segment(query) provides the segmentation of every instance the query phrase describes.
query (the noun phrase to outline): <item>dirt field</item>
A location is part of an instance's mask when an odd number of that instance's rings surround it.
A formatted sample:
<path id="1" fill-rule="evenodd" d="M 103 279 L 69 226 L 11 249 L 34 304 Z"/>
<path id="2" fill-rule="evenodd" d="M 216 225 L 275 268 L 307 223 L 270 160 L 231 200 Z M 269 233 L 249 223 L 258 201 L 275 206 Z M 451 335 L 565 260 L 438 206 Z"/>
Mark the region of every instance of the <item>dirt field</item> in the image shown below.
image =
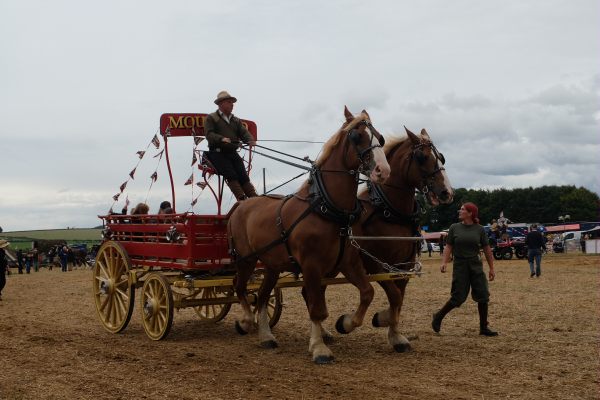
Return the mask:
<path id="1" fill-rule="evenodd" d="M 444 320 L 441 334 L 434 334 L 430 327 L 431 315 L 448 297 L 451 275 L 438 273 L 439 256 L 424 257 L 424 275 L 411 281 L 402 314 L 405 335 L 412 337 L 413 351 L 399 355 L 387 344 L 387 329 L 370 327 L 370 319 L 374 311 L 385 308 L 385 296 L 379 287 L 364 326 L 347 336 L 335 334 L 335 342 L 331 347 L 336 357 L 335 364 L 324 366 L 313 365 L 307 350 L 309 325 L 306 311 L 297 288 L 284 290 L 285 311 L 274 332 L 281 346 L 274 351 L 258 348 L 256 334 L 240 337 L 234 329 L 238 306 L 219 324 L 202 323 L 190 308 L 176 313 L 173 328 L 166 340 L 154 343 L 146 337 L 140 322 L 138 303 L 131 322 L 122 334 L 114 335 L 105 331 L 97 318 L 91 294 L 91 272 L 82 270 L 63 273 L 56 270 L 9 277 L 0 307 L 0 399 L 260 399 L 269 398 L 312 399 L 354 398 L 365 399 L 501 399 L 600 399 L 600 318 L 599 297 L 600 257 L 561 254 L 544 256 L 542 277 L 530 278 L 526 261 L 518 260 L 496 262 L 497 280 L 491 284 L 490 322 L 501 334 L 495 338 L 479 337 L 476 305 L 470 300 Z M 332 330 L 337 316 L 351 310 L 357 302 L 357 291 L 350 286 L 341 285 L 328 288 L 329 318 L 326 325 Z"/>

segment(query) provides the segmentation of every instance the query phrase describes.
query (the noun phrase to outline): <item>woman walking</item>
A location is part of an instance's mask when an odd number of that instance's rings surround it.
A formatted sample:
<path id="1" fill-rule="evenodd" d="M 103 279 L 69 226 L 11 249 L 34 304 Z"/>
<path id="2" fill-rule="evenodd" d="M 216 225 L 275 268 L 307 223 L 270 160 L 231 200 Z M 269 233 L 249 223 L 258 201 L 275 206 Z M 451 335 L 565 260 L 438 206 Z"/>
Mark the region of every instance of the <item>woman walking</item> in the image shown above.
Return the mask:
<path id="1" fill-rule="evenodd" d="M 442 273 L 446 272 L 448 262 L 451 254 L 453 255 L 453 268 L 451 297 L 448 301 L 438 312 L 433 314 L 432 327 L 435 332 L 439 332 L 443 318 L 453 309 L 459 307 L 467 298 L 471 289 L 473 301 L 478 302 L 478 307 L 480 322 L 480 335 L 495 336 L 499 334 L 489 329 L 487 320 L 488 314 L 489 292 L 487 282 L 479 252 L 482 248 L 489 267 L 489 281 L 493 281 L 495 277 L 492 254 L 484 228 L 479 224 L 478 209 L 474 203 L 464 203 L 458 213 L 460 223 L 453 224 L 449 229 L 444 250 L 442 264 L 440 269 Z"/>

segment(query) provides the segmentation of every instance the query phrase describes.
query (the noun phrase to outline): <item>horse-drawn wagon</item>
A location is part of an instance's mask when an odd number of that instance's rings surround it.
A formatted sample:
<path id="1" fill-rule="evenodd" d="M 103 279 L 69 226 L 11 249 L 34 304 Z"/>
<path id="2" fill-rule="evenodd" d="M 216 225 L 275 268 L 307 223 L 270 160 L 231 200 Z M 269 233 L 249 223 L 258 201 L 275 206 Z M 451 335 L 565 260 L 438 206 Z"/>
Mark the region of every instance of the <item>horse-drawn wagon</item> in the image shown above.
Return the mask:
<path id="1" fill-rule="evenodd" d="M 177 213 L 174 209 L 173 214 L 127 215 L 110 213 L 99 217 L 103 220 L 103 242 L 97 253 L 93 274 L 93 294 L 98 315 L 105 329 L 115 334 L 125 330 L 133 313 L 136 290 L 141 297 L 140 306 L 142 324 L 148 337 L 154 340 L 164 339 L 172 327 L 174 309 L 193 307 L 201 319 L 214 322 L 222 320 L 228 313 L 232 304 L 240 302 L 251 309 L 260 329 L 264 326 L 266 317 L 269 329 L 278 322 L 282 311 L 282 288 L 306 286 L 304 270 L 278 274 L 272 285 L 272 272 L 268 268 L 268 257 L 263 260 L 263 254 L 278 246 L 278 251 L 287 251 L 291 260 L 296 247 L 289 248 L 286 240 L 293 240 L 291 229 L 288 237 L 274 242 L 251 254 L 240 254 L 232 248 L 232 233 L 228 223 L 236 207 L 224 215 L 221 211 L 224 181 L 201 153 L 198 164 L 204 187 L 211 191 L 218 207 L 216 214 Z M 413 133 L 404 150 L 392 151 L 404 167 L 398 176 L 404 186 L 401 196 L 409 195 L 406 204 L 402 204 L 402 211 L 409 207 L 408 217 L 393 207 L 393 196 L 379 189 L 384 209 L 381 219 L 392 217 L 395 224 L 409 224 L 408 237 L 414 230 L 414 188 L 429 190 L 430 198 L 440 197 L 444 202 L 451 200 L 451 189 L 443 171 L 443 159 L 425 134 L 419 138 Z M 373 249 L 368 252 L 362 247 L 368 247 L 368 238 L 353 237 L 351 229 L 346 229 L 345 234 L 334 247 L 333 260 L 337 259 L 335 267 L 344 263 L 342 255 L 361 254 L 375 261 L 376 267 L 366 277 L 366 281 L 388 282 L 392 285 L 399 280 L 407 281 L 418 272 L 418 268 L 401 268 L 401 264 L 413 267 L 419 263 L 414 261 L 418 238 L 405 238 L 412 243 L 400 262 L 387 260 Z M 363 165 L 374 163 L 371 153 L 383 141 L 362 113 L 349 129 L 338 131 L 339 141 L 334 143 L 353 157 L 347 158 L 341 150 L 336 150 L 344 167 L 352 159 L 356 159 L 356 167 L 342 171 L 355 184 L 348 186 L 355 204 L 359 173 Z M 174 137 L 192 136 L 196 145 L 202 140 L 205 114 L 165 114 L 161 116 L 160 128 L 171 185 L 172 204 L 175 208 L 175 193 L 168 150 L 169 141 Z M 323 296 L 327 285 L 355 282 L 357 278 L 336 276 L 339 269 L 329 268 L 328 273 L 319 276 L 317 281 Z M 236 267 L 249 261 L 253 269 L 244 288 L 236 281 Z M 383 313 L 379 319 L 378 326 L 391 326 L 397 323 L 397 318 Z M 325 218 L 327 210 L 323 202 L 307 211 L 319 214 L 314 218 Z M 249 173 L 252 163 L 253 149 L 248 148 L 244 158 Z M 257 138 L 256 124 L 251 121 L 243 121 L 252 135 Z M 328 362 L 334 357 L 313 355 L 315 362 Z M 309 182 L 313 182 L 318 163 L 312 163 Z M 239 332 L 244 334 L 249 325 L 235 324 Z M 368 218 L 372 223 L 380 218 L 375 210 Z M 342 331 L 350 322 L 338 321 L 338 330 Z M 361 291 L 361 306 L 365 311 L 369 301 L 364 304 Z M 401 301 L 394 301 L 398 315 Z M 327 193 L 321 193 L 322 198 L 330 199 Z M 320 177 L 323 191 L 327 185 Z M 387 230 L 387 236 L 394 235 L 393 230 Z M 360 263 L 360 274 L 366 275 Z M 399 289 L 404 295 L 404 282 Z M 313 245 L 304 243 L 302 247 L 307 248 Z M 296 259 L 305 259 L 294 253 Z M 272 201 L 285 201 L 279 197 Z"/>

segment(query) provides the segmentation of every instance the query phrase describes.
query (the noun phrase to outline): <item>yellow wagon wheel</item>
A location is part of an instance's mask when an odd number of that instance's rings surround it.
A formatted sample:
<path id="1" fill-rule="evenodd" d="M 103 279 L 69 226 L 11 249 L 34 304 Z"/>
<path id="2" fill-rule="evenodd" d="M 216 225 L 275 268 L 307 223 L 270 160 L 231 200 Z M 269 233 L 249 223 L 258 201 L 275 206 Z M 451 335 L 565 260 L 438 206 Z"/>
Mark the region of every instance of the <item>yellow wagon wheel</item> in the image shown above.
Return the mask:
<path id="1" fill-rule="evenodd" d="M 119 243 L 112 241 L 107 241 L 100 248 L 97 254 L 93 275 L 93 294 L 98 315 L 105 329 L 112 333 L 118 333 L 125 329 L 131 318 L 135 297 L 135 287 L 129 282 L 130 276 L 131 262 L 127 253 Z"/>
<path id="2" fill-rule="evenodd" d="M 167 336 L 171 328 L 173 320 L 173 307 L 174 303 L 170 283 L 162 275 L 155 273 L 151 273 L 146 279 L 142 288 L 142 300 L 141 305 L 142 323 L 145 331 L 148 337 L 153 340 L 161 340 Z"/>
<path id="3" fill-rule="evenodd" d="M 269 317 L 269 326 L 272 328 L 277 324 L 281 316 L 283 305 L 283 299 L 282 292 L 281 288 L 275 288 L 271 293 L 267 305 L 267 313 Z M 255 302 L 252 307 L 255 314 L 257 315 L 258 309 Z"/>
<path id="4" fill-rule="evenodd" d="M 231 303 L 224 303 L 220 304 L 212 304 L 193 307 L 195 311 L 202 320 L 213 322 L 221 321 L 227 315 L 231 308 Z M 195 297 L 197 299 L 204 299 L 208 300 L 231 297 L 233 294 L 233 288 L 206 287 L 208 288 L 202 288 Z"/>

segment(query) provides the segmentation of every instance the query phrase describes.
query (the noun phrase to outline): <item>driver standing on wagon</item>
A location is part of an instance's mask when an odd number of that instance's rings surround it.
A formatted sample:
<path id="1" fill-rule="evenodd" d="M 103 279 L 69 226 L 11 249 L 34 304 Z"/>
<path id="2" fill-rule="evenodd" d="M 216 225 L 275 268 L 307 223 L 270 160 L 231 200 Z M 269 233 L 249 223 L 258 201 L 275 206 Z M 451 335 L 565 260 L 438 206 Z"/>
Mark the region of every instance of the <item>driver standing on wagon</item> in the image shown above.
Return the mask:
<path id="1" fill-rule="evenodd" d="M 245 169 L 242 159 L 237 152 L 241 141 L 250 145 L 255 145 L 255 140 L 240 120 L 232 114 L 233 106 L 237 99 L 225 91 L 220 91 L 214 103 L 218 105 L 218 110 L 206 117 L 204 127 L 209 147 L 208 158 L 220 175 L 224 177 L 230 189 L 238 201 L 251 197 L 257 196 L 255 189 L 250 181 Z"/>

